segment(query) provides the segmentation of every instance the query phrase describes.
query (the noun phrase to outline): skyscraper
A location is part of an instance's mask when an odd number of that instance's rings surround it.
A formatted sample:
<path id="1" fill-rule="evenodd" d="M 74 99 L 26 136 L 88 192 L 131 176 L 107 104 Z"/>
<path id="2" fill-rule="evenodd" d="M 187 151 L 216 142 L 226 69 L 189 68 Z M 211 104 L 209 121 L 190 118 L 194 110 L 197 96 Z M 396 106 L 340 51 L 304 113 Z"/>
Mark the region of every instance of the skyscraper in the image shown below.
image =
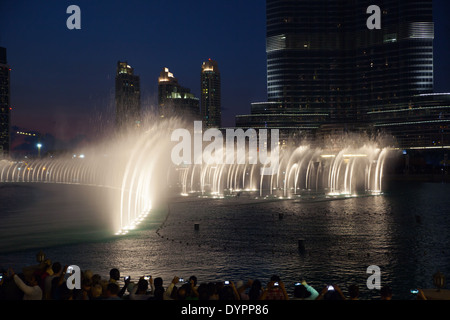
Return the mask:
<path id="1" fill-rule="evenodd" d="M 11 108 L 10 99 L 10 68 L 7 64 L 6 48 L 0 47 L 0 159 L 9 155 L 10 149 L 10 112 Z"/>
<path id="2" fill-rule="evenodd" d="M 185 118 L 189 118 L 192 120 L 199 120 L 200 118 L 199 99 L 192 94 L 189 88 L 182 87 L 178 82 L 177 78 L 170 72 L 168 68 L 164 68 L 161 72 L 158 81 L 158 95 L 159 115 L 161 118 L 173 116 L 179 116 Z"/>
<path id="3" fill-rule="evenodd" d="M 220 72 L 216 61 L 209 59 L 207 61 L 203 62 L 201 72 L 201 108 L 203 124 L 204 129 L 221 127 L 221 83 Z"/>
<path id="4" fill-rule="evenodd" d="M 240 115 L 236 117 L 236 125 L 243 127 L 257 126 L 268 127 L 277 127 L 299 133 L 303 137 L 313 137 L 319 132 L 331 127 L 357 131 L 387 129 L 395 134 L 402 144 L 418 143 L 417 137 L 406 133 L 417 131 L 416 126 L 421 120 L 420 144 L 426 144 L 436 140 L 433 126 L 439 125 L 448 114 L 448 109 L 440 107 L 447 105 L 448 95 L 434 96 L 434 100 L 430 102 L 430 96 L 433 92 L 433 50 L 434 28 L 432 16 L 432 0 L 382 0 L 375 2 L 381 10 L 381 29 L 368 29 L 367 24 L 369 2 L 360 0 L 266 0 L 266 25 L 267 82 L 268 102 L 252 104 L 250 115 Z M 412 107 L 416 112 L 405 112 Z M 426 106 L 433 106 L 424 113 Z"/>
<path id="5" fill-rule="evenodd" d="M 115 92 L 116 114 L 116 129 L 121 130 L 140 126 L 141 116 L 140 91 L 140 77 L 134 74 L 134 69 L 126 62 L 119 62 L 117 64 L 117 70 L 115 82 Z"/>

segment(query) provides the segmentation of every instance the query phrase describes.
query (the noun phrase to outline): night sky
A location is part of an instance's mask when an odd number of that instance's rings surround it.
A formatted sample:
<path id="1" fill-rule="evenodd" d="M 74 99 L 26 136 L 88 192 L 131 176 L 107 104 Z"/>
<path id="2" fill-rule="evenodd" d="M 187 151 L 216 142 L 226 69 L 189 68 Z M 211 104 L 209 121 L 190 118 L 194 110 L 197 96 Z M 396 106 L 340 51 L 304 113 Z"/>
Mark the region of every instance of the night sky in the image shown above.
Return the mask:
<path id="1" fill-rule="evenodd" d="M 266 101 L 265 7 L 265 0 L 194 0 L 110 0 L 106 1 L 92 0 L 0 0 L 0 46 L 7 47 L 8 63 L 12 69 L 11 78 L 12 125 L 51 134 L 62 140 L 80 136 L 94 139 L 98 129 L 114 118 L 114 82 L 117 60 L 127 61 L 141 78 L 141 102 L 144 110 L 149 110 L 157 105 L 157 79 L 163 67 L 168 67 L 182 86 L 188 87 L 199 98 L 201 63 L 210 58 L 218 61 L 222 79 L 222 114 L 224 126 L 234 126 L 234 115 L 250 113 L 250 102 Z M 450 92 L 449 34 L 450 30 L 450 13 L 448 0 L 434 0 L 435 40 L 435 92 Z M 74 4 L 81 8 L 81 30 L 70 30 L 66 28 L 67 7 Z"/>

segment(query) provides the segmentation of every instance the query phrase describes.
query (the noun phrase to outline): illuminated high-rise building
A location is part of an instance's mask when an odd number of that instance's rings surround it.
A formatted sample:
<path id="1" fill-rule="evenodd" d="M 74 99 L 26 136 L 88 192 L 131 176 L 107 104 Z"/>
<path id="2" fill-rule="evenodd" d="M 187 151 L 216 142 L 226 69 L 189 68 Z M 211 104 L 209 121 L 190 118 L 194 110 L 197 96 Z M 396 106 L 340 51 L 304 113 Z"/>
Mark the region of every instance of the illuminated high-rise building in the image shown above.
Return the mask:
<path id="1" fill-rule="evenodd" d="M 173 116 L 181 117 L 185 119 L 198 120 L 200 119 L 199 99 L 192 93 L 189 88 L 182 87 L 178 82 L 177 78 L 170 72 L 168 68 L 164 68 L 161 72 L 158 81 L 158 94 L 159 116 L 162 118 Z"/>
<path id="2" fill-rule="evenodd" d="M 116 129 L 121 130 L 140 126 L 141 118 L 140 87 L 140 77 L 134 74 L 134 69 L 126 62 L 119 62 L 117 64 L 117 71 L 115 81 L 115 92 L 116 114 Z"/>
<path id="3" fill-rule="evenodd" d="M 394 134 L 400 145 L 425 145 L 444 141 L 445 135 L 437 128 L 442 127 L 450 116 L 448 109 L 449 95 L 433 93 L 433 52 L 434 26 L 432 14 L 432 0 L 380 0 L 375 3 L 359 0 L 266 0 L 267 102 L 252 103 L 250 115 L 238 115 L 235 122 L 237 127 L 271 127 L 294 133 L 301 138 L 314 138 L 328 130 L 344 131 L 386 131 Z M 380 7 L 381 29 L 369 29 L 366 24 L 369 17 L 367 10 L 372 3 Z"/>
<path id="4" fill-rule="evenodd" d="M 10 150 L 10 113 L 11 109 L 10 94 L 10 68 L 7 64 L 6 48 L 0 47 L 0 159 L 9 156 Z"/>
<path id="5" fill-rule="evenodd" d="M 204 129 L 221 127 L 221 79 L 218 64 L 216 61 L 209 59 L 207 61 L 203 62 L 201 72 L 201 108 L 203 125 Z"/>

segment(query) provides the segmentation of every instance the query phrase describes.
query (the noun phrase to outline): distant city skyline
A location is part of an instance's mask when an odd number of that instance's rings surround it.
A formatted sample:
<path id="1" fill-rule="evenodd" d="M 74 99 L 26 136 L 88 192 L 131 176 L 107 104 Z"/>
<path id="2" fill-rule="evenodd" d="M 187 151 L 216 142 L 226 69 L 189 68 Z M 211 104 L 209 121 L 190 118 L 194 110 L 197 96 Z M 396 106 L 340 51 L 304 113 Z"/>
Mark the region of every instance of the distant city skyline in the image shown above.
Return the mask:
<path id="1" fill-rule="evenodd" d="M 222 74 L 222 126 L 234 126 L 235 115 L 248 113 L 252 102 L 267 100 L 266 85 L 265 1 L 258 0 L 217 2 L 193 1 L 150 2 L 133 0 L 117 2 L 77 0 L 75 4 L 81 8 L 82 21 L 80 30 L 67 30 L 66 25 L 66 7 L 72 3 L 52 1 L 34 1 L 25 5 L 22 1 L 5 0 L 0 3 L 0 45 L 8 49 L 8 62 L 11 67 L 11 94 L 12 110 L 11 125 L 29 130 L 52 134 L 60 139 L 70 139 L 84 135 L 88 138 L 95 138 L 98 128 L 92 132 L 92 123 L 102 123 L 106 126 L 114 113 L 114 92 L 115 64 L 118 60 L 127 61 L 137 69 L 141 78 L 142 110 L 147 111 L 157 106 L 157 79 L 160 71 L 165 65 L 176 71 L 178 78 L 183 79 L 183 85 L 191 89 L 195 96 L 200 97 L 198 66 L 210 57 L 220 62 Z M 448 3 L 444 0 L 433 0 L 436 41 L 434 45 L 435 78 L 434 87 L 436 92 L 450 92 L 450 64 L 447 58 L 449 46 L 447 33 L 450 29 Z"/>

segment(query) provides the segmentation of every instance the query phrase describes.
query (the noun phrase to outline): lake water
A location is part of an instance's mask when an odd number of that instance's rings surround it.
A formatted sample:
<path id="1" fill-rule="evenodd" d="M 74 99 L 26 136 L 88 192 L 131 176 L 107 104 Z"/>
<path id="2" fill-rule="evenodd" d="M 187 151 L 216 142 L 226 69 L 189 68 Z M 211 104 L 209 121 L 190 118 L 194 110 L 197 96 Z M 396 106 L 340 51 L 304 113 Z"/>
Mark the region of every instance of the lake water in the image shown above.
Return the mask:
<path id="1" fill-rule="evenodd" d="M 366 289 L 367 266 L 376 265 L 381 268 L 381 284 L 392 286 L 395 299 L 413 299 L 410 289 L 432 287 L 432 275 L 438 270 L 450 276 L 450 184 L 392 182 L 387 185 L 383 195 L 332 200 L 323 198 L 308 200 L 275 200 L 255 199 L 257 194 L 243 193 L 240 197 L 220 199 L 189 197 L 173 197 L 168 209 L 167 203 L 155 208 L 139 228 L 124 236 L 114 236 L 109 223 L 110 217 L 105 202 L 112 191 L 95 187 L 42 184 L 4 184 L 0 186 L 0 268 L 13 267 L 16 271 L 27 265 L 36 264 L 35 257 L 41 248 L 52 261 L 59 261 L 63 264 L 74 264 L 107 277 L 110 269 L 114 267 L 135 279 L 145 274 L 162 277 L 167 285 L 175 275 L 186 278 L 195 274 L 201 282 L 227 279 L 234 281 L 258 278 L 266 284 L 272 274 L 279 274 L 291 293 L 294 283 L 304 278 L 319 291 L 327 283 L 337 283 L 346 294 L 348 285 L 358 284 L 363 298 L 379 298 L 379 291 Z M 298 251 L 298 239 L 304 239 L 305 252 Z"/>

